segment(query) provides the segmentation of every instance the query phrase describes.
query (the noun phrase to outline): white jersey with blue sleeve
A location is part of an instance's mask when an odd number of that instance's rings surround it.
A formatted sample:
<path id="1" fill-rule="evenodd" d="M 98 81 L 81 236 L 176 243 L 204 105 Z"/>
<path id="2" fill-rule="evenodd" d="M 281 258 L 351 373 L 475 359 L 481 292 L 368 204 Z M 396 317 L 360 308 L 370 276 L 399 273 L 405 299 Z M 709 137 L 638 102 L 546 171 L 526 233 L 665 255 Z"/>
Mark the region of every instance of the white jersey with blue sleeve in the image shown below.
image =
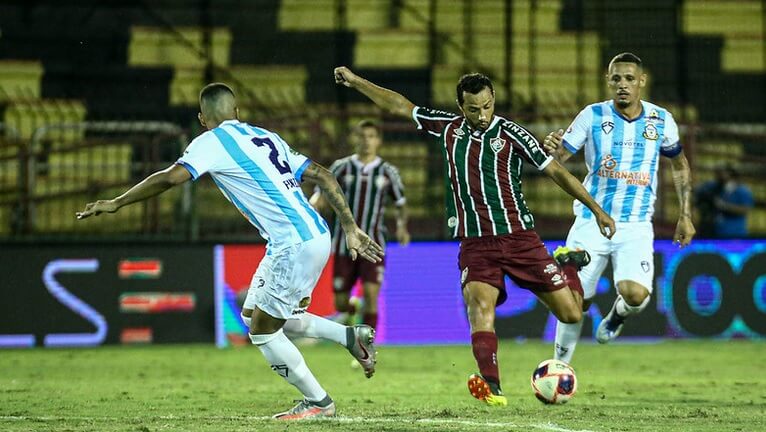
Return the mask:
<path id="1" fill-rule="evenodd" d="M 195 180 L 207 172 L 227 199 L 232 202 L 248 221 L 255 226 L 271 246 L 304 242 L 330 232 L 327 224 L 308 202 L 300 187 L 303 172 L 311 162 L 307 157 L 291 149 L 279 135 L 268 130 L 235 120 L 226 120 L 217 127 L 202 134 L 191 142 L 177 163 L 185 167 Z"/>
<path id="2" fill-rule="evenodd" d="M 678 128 L 670 112 L 663 108 L 641 100 L 643 110 L 639 117 L 631 121 L 618 114 L 611 100 L 589 105 L 581 111 L 564 134 L 563 145 L 569 152 L 575 153 L 585 146 L 585 161 L 588 171 L 583 184 L 596 201 L 616 222 L 631 222 L 652 221 L 658 181 L 657 176 L 660 154 L 673 158 L 681 152 Z M 588 219 L 593 217 L 592 212 L 579 201 L 575 201 L 573 206 L 575 215 Z"/>

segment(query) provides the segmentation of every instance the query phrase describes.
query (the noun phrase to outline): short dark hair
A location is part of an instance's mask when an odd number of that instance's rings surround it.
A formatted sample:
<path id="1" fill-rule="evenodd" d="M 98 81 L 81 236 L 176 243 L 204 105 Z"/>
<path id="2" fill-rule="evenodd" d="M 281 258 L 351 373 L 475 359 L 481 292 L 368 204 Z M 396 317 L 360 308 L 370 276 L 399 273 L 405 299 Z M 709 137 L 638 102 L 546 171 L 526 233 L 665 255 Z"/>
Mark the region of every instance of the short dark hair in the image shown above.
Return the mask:
<path id="1" fill-rule="evenodd" d="M 364 119 L 357 123 L 356 128 L 358 130 L 360 130 L 364 128 L 374 128 L 380 136 L 382 133 L 382 131 L 380 123 L 374 120 L 370 119 Z"/>
<path id="2" fill-rule="evenodd" d="M 233 97 L 235 96 L 233 90 L 227 85 L 223 83 L 217 82 L 215 83 L 211 83 L 207 85 L 201 90 L 199 95 L 200 101 L 205 100 L 214 100 L 218 99 L 221 95 L 225 94 L 229 94 Z"/>
<path id="3" fill-rule="evenodd" d="M 456 88 L 457 98 L 459 105 L 462 105 L 464 101 L 463 92 L 467 92 L 471 94 L 477 94 L 482 91 L 487 86 L 494 95 L 494 89 L 491 80 L 486 76 L 480 73 L 472 73 L 461 76 Z"/>
<path id="4" fill-rule="evenodd" d="M 631 63 L 635 64 L 639 67 L 642 67 L 642 60 L 636 55 L 630 52 L 625 52 L 618 54 L 612 59 L 609 63 L 609 69 L 612 64 L 619 62 L 626 63 Z"/>

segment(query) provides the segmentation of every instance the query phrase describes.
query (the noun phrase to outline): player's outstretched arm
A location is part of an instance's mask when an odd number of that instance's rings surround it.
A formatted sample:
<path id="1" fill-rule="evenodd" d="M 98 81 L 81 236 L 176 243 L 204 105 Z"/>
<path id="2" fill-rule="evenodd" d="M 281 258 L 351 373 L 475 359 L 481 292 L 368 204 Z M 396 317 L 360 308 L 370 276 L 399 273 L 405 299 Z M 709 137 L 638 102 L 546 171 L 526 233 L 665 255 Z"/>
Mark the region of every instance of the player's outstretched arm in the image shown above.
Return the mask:
<path id="1" fill-rule="evenodd" d="M 679 216 L 673 240 L 677 244 L 681 247 L 687 246 L 692 240 L 696 232 L 692 222 L 691 211 L 692 192 L 691 181 L 690 167 L 687 159 L 683 151 L 671 159 L 671 167 L 673 180 L 679 200 Z"/>
<path id="2" fill-rule="evenodd" d="M 100 200 L 86 204 L 85 209 L 76 213 L 77 219 L 84 219 L 93 215 L 97 216 L 101 213 L 114 213 L 122 207 L 151 197 L 159 194 L 171 188 L 176 185 L 183 183 L 191 179 L 191 174 L 182 166 L 175 164 L 165 169 L 154 173 L 149 176 L 118 197 L 108 200 Z"/>
<path id="3" fill-rule="evenodd" d="M 319 187 L 325 200 L 335 212 L 346 237 L 347 245 L 353 260 L 360 256 L 369 261 L 376 263 L 381 261 L 383 256 L 383 248 L 373 241 L 358 227 L 348 206 L 341 188 L 337 181 L 330 171 L 318 164 L 311 162 L 304 172 L 302 178 L 316 183 Z"/>
<path id="4" fill-rule="evenodd" d="M 616 230 L 614 220 L 601 208 L 577 179 L 565 168 L 558 161 L 554 160 L 542 171 L 547 175 L 565 191 L 573 197 L 580 201 L 592 211 L 602 234 L 608 238 L 612 238 Z"/>
<path id="5" fill-rule="evenodd" d="M 392 114 L 410 119 L 415 105 L 402 95 L 391 90 L 379 86 L 357 75 L 344 66 L 334 68 L 335 83 L 355 89 L 369 98 L 371 101 L 384 110 Z"/>

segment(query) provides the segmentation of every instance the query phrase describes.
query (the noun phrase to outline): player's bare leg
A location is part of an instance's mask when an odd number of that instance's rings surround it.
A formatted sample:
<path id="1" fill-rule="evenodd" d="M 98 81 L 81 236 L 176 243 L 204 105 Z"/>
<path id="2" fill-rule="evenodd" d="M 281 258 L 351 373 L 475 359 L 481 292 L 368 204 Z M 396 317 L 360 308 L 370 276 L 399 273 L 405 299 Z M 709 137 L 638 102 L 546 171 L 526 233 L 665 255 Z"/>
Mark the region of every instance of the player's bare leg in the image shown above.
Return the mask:
<path id="1" fill-rule="evenodd" d="M 472 396 L 493 406 L 507 406 L 507 398 L 503 395 L 500 385 L 500 378 L 497 357 L 498 345 L 494 327 L 495 315 L 495 310 L 499 294 L 499 290 L 494 286 L 481 282 L 472 281 L 467 283 L 463 289 L 463 295 L 471 328 L 472 350 L 481 374 L 474 374 L 469 377 L 468 384 L 469 390 Z"/>
<path id="2" fill-rule="evenodd" d="M 599 343 L 607 343 L 619 336 L 621 332 L 627 317 L 639 313 L 646 307 L 649 302 L 651 297 L 648 289 L 642 285 L 634 281 L 628 280 L 622 280 L 617 283 L 617 289 L 619 294 L 610 311 L 604 318 L 597 329 L 596 336 Z"/>
<path id="3" fill-rule="evenodd" d="M 362 309 L 363 319 L 363 323 L 371 327 L 375 328 L 377 327 L 378 313 L 378 298 L 381 286 L 381 283 L 369 282 L 363 282 L 363 295 L 364 301 Z"/>
<path id="4" fill-rule="evenodd" d="M 337 313 L 331 317 L 332 320 L 345 325 L 350 325 L 354 324 L 354 315 L 357 313 L 356 306 L 351 300 L 350 291 L 334 291 L 334 305 Z"/>
<path id="5" fill-rule="evenodd" d="M 273 370 L 298 389 L 304 395 L 304 400 L 290 410 L 276 415 L 275 418 L 286 420 L 296 420 L 335 416 L 335 406 L 333 400 L 321 386 L 308 368 L 300 352 L 285 335 L 283 331 L 285 320 L 273 317 L 263 311 L 257 309 L 243 309 L 242 316 L 250 320 L 249 336 L 253 344 L 257 346 L 271 366 Z"/>

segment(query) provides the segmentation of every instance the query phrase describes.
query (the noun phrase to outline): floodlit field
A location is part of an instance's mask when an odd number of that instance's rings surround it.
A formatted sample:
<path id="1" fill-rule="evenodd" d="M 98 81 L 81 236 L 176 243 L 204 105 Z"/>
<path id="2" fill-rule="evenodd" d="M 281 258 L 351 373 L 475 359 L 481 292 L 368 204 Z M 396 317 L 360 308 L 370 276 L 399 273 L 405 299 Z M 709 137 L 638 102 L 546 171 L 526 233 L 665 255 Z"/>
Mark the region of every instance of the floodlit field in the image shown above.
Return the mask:
<path id="1" fill-rule="evenodd" d="M 378 373 L 370 380 L 365 379 L 360 369 L 350 369 L 351 357 L 340 347 L 325 344 L 301 347 L 310 366 L 338 404 L 338 419 L 298 424 L 272 421 L 268 416 L 291 406 L 300 394 L 271 371 L 255 347 L 219 350 L 209 346 L 119 347 L 76 350 L 28 350 L 0 351 L 0 430 L 5 431 L 349 431 L 757 431 L 766 430 L 766 376 L 763 372 L 766 344 L 740 341 L 668 342 L 647 345 L 579 346 L 574 365 L 579 379 L 579 392 L 568 406 L 544 406 L 533 397 L 528 378 L 537 363 L 551 355 L 551 345 L 534 342 L 520 344 L 504 340 L 500 354 L 502 379 L 511 404 L 506 408 L 488 408 L 469 396 L 464 379 L 475 369 L 469 346 L 431 347 L 380 347 Z"/>

